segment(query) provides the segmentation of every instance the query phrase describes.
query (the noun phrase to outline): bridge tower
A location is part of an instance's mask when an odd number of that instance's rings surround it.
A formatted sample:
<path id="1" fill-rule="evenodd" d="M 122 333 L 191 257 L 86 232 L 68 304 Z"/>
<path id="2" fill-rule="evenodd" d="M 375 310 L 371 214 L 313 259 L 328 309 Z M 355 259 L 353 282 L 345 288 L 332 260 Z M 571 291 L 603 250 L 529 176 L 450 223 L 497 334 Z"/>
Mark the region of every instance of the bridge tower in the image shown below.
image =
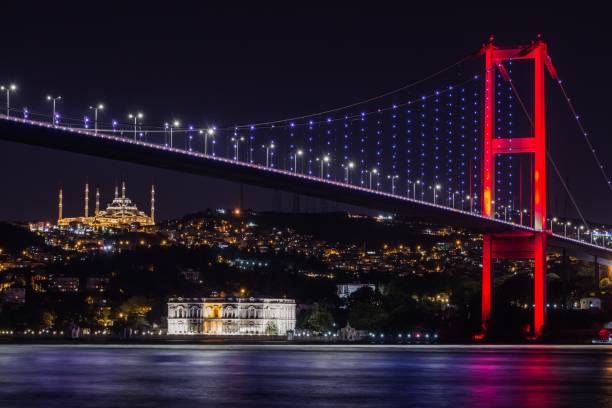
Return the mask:
<path id="1" fill-rule="evenodd" d="M 495 182 L 495 157 L 499 154 L 532 154 L 534 165 L 533 177 L 531 181 L 533 213 L 533 232 L 516 232 L 489 234 L 483 235 L 482 320 L 482 324 L 485 334 L 493 315 L 493 262 L 497 259 L 534 259 L 534 315 L 533 326 L 535 336 L 541 336 L 546 320 L 546 205 L 547 201 L 546 184 L 546 177 L 545 72 L 546 67 L 553 78 L 558 78 L 547 53 L 547 46 L 541 39 L 527 46 L 505 47 L 495 46 L 491 40 L 483 49 L 486 67 L 484 97 L 484 135 L 482 173 L 482 211 L 485 216 L 494 218 Z M 510 60 L 533 60 L 534 72 L 534 102 L 532 128 L 532 134 L 527 137 L 507 137 L 495 134 L 495 78 L 498 71 L 507 81 L 511 81 L 503 62 Z"/>

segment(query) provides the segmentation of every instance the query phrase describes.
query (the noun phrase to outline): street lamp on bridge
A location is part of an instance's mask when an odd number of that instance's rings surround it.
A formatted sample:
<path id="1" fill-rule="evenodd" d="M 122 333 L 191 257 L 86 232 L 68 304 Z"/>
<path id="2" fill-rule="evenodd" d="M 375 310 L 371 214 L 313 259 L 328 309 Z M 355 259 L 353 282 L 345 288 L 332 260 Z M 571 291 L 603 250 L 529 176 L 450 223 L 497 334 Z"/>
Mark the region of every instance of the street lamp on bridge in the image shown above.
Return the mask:
<path id="1" fill-rule="evenodd" d="M 372 187 L 372 176 L 378 174 L 378 170 L 375 168 L 374 168 L 370 171 L 368 171 L 369 175 L 369 188 L 371 191 Z"/>
<path id="2" fill-rule="evenodd" d="M 399 175 L 387 175 L 387 178 L 391 180 L 391 194 L 394 195 L 395 195 L 395 180 L 399 178 Z"/>
<path id="3" fill-rule="evenodd" d="M 345 165 L 344 164 L 345 170 L 345 183 L 349 184 L 349 171 L 355 167 L 354 162 L 350 161 Z"/>
<path id="4" fill-rule="evenodd" d="M 269 142 L 271 143 L 267 145 L 262 145 L 262 148 L 265 149 L 266 153 L 266 167 L 269 167 L 270 165 L 270 153 L 275 147 L 274 143 L 273 142 Z"/>
<path id="5" fill-rule="evenodd" d="M 139 112 L 135 114 L 129 113 L 127 118 L 135 120 L 134 121 L 134 127 L 133 132 L 134 136 L 134 140 L 137 140 L 137 130 L 138 120 L 143 118 L 143 113 Z"/>
<path id="6" fill-rule="evenodd" d="M 104 105 L 102 103 L 98 103 L 100 104 L 94 106 L 90 106 L 89 109 L 94 111 L 94 133 L 96 133 L 97 135 L 98 127 L 98 111 L 104 109 Z"/>
<path id="7" fill-rule="evenodd" d="M 550 231 L 553 232 L 553 223 L 556 223 L 558 218 L 554 217 L 550 219 Z"/>
<path id="8" fill-rule="evenodd" d="M 294 173 L 297 173 L 297 162 L 299 156 L 300 158 L 303 154 L 303 150 L 301 149 L 299 149 L 295 152 L 294 157 Z"/>
<path id="9" fill-rule="evenodd" d="M 330 161 L 330 156 L 328 155 L 326 155 L 321 158 L 316 158 L 317 161 L 320 161 L 321 166 L 320 169 L 320 178 L 324 178 L 324 165 L 329 163 Z"/>
<path id="10" fill-rule="evenodd" d="M 62 98 L 61 96 L 57 96 L 55 97 L 50 95 L 46 95 L 46 100 L 52 102 L 52 123 L 55 124 L 57 123 L 56 118 L 57 120 L 56 113 L 56 105 L 57 101 L 61 100 Z"/>
<path id="11" fill-rule="evenodd" d="M 6 116 L 9 117 L 10 115 L 10 92 L 14 92 L 18 89 L 17 88 L 16 84 L 10 84 L 6 86 L 2 85 L 0 86 L 0 90 L 6 92 Z"/>
<path id="12" fill-rule="evenodd" d="M 242 142 L 246 139 L 242 136 L 238 137 L 239 136 L 236 136 L 231 139 L 234 143 L 235 155 L 234 159 L 235 161 L 239 161 L 239 146 L 240 142 Z"/>
<path id="13" fill-rule="evenodd" d="M 199 130 L 199 134 L 204 134 L 204 156 L 208 154 L 207 148 L 208 150 L 208 137 L 214 137 L 215 131 L 215 129 L 216 128 L 212 127 L 205 130 Z"/>
<path id="14" fill-rule="evenodd" d="M 179 121 L 175 119 L 170 125 L 169 130 L 170 128 L 170 148 L 173 148 L 173 129 L 174 129 L 180 126 L 180 121 Z"/>
<path id="15" fill-rule="evenodd" d="M 434 200 L 433 203 L 436 204 L 437 204 L 437 190 L 438 192 L 441 188 L 441 185 L 439 184 L 435 184 L 437 185 L 434 185 L 432 189 L 433 189 L 433 196 Z"/>

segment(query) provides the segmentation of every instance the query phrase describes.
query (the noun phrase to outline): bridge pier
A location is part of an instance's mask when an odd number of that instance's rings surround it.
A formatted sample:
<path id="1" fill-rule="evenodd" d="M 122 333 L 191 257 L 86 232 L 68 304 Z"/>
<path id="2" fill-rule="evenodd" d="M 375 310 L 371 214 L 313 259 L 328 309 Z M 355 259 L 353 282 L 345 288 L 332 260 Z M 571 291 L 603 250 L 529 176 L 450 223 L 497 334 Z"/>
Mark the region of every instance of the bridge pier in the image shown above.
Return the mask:
<path id="1" fill-rule="evenodd" d="M 483 333 L 487 333 L 493 318 L 494 304 L 494 281 L 493 262 L 498 259 L 534 259 L 534 305 L 533 330 L 534 336 L 538 337 L 542 335 L 546 322 L 546 244 L 547 236 L 545 232 L 525 233 L 520 231 L 519 233 L 483 234 L 483 244 L 482 309 L 482 325 Z"/>

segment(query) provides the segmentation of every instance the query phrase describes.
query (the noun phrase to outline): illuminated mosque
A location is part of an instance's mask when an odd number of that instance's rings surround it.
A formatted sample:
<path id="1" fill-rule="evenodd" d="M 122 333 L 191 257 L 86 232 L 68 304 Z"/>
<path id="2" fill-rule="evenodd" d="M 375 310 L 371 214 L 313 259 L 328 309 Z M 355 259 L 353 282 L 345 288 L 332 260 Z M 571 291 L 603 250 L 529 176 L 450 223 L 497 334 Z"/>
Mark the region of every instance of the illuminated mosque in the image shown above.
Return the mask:
<path id="1" fill-rule="evenodd" d="M 153 185 L 151 188 L 151 211 L 149 215 L 139 210 L 137 206 L 126 196 L 126 186 L 124 181 L 121 188 L 121 196 L 119 196 L 119 190 L 117 186 L 115 188 L 115 193 L 113 201 L 107 205 L 106 210 L 100 210 L 100 191 L 96 187 L 95 200 L 95 211 L 93 216 L 89 216 L 89 184 L 85 184 L 84 207 L 84 215 L 80 217 L 63 217 L 63 193 L 61 188 L 59 191 L 58 220 L 58 226 L 68 226 L 73 223 L 78 223 L 95 228 L 119 228 L 136 225 L 142 227 L 154 226 L 155 200 L 155 190 Z"/>

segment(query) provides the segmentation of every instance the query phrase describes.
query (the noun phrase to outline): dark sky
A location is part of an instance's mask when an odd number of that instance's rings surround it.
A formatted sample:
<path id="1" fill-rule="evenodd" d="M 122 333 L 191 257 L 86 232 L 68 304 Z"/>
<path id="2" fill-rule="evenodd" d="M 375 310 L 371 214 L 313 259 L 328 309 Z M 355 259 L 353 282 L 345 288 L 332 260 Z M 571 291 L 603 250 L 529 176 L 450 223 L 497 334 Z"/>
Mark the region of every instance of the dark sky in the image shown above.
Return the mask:
<path id="1" fill-rule="evenodd" d="M 115 118 L 137 109 L 144 110 L 148 120 L 162 122 L 175 117 L 195 123 L 233 124 L 282 118 L 346 104 L 399 87 L 443 67 L 479 47 L 493 33 L 500 44 L 527 43 L 540 33 L 549 44 L 549 51 L 591 133 L 593 141 L 608 168 L 612 170 L 612 144 L 609 130 L 612 54 L 609 44 L 611 30 L 606 10 L 580 10 L 580 2 L 570 8 L 486 9 L 473 7 L 449 8 L 441 3 L 430 9 L 404 8 L 369 2 L 368 8 L 354 4 L 319 8 L 306 6 L 227 6 L 183 5 L 179 2 L 164 2 L 165 7 L 129 2 L 63 7 L 57 1 L 51 9 L 34 5 L 24 8 L 4 5 L 0 34 L 2 41 L 0 61 L 0 83 L 15 81 L 20 87 L 11 104 L 39 110 L 48 109 L 43 97 L 48 93 L 62 94 L 66 105 L 86 107 L 102 100 Z M 151 181 L 157 185 L 159 218 L 169 218 L 208 207 L 231 207 L 239 203 L 238 185 L 227 182 L 0 141 L 0 220 L 55 218 L 57 190 L 61 184 L 64 189 L 65 215 L 81 213 L 84 180 L 102 187 L 104 197 L 110 197 L 115 180 L 126 178 L 129 195 L 146 208 Z M 582 207 L 594 219 L 612 223 L 612 196 L 587 155 L 577 164 L 573 154 L 584 146 L 577 129 L 568 129 L 563 141 L 549 133 L 549 143 L 556 146 L 565 170 L 576 175 L 568 180 Z M 249 186 L 246 190 L 246 207 L 278 209 L 278 194 Z M 547 113 L 568 116 L 567 110 Z"/>

